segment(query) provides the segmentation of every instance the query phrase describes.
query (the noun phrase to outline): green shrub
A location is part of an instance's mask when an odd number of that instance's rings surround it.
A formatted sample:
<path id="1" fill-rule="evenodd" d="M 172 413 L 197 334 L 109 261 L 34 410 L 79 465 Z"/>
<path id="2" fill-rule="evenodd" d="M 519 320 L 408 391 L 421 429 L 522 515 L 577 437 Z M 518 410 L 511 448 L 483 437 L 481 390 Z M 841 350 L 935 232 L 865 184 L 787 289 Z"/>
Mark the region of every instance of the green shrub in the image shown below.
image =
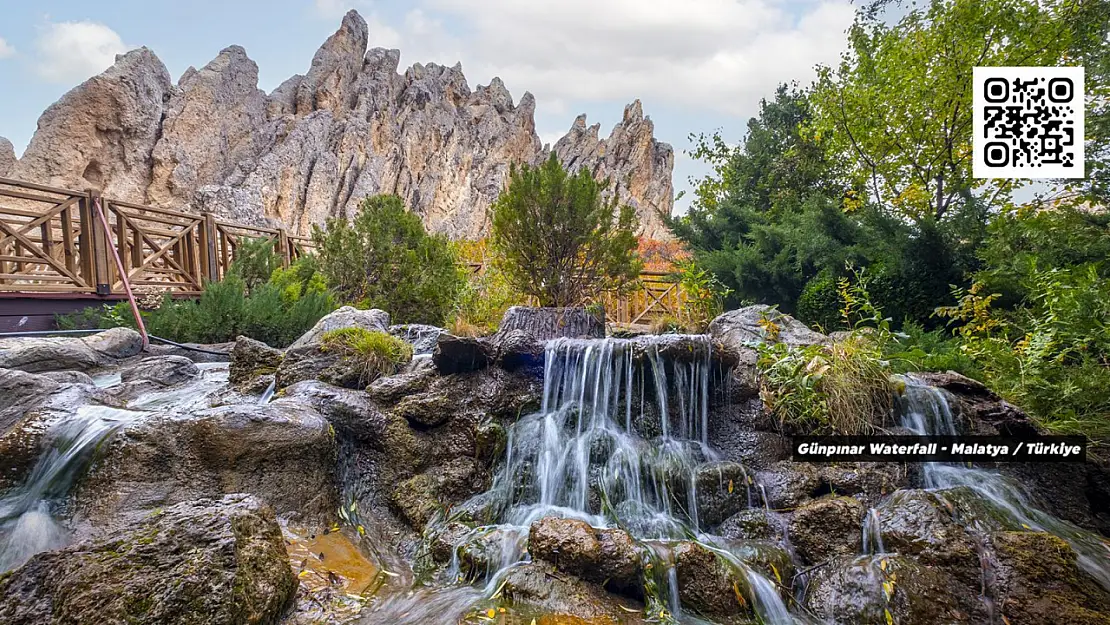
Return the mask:
<path id="1" fill-rule="evenodd" d="M 838 292 L 837 280 L 828 272 L 823 272 L 806 283 L 798 300 L 797 309 L 798 318 L 811 325 L 815 325 L 825 332 L 843 328 L 840 312 L 840 298 Z"/>
<path id="2" fill-rule="evenodd" d="M 873 338 L 861 332 L 854 332 L 845 339 L 829 345 L 818 345 L 794 348 L 782 343 L 760 346 L 757 366 L 760 376 L 760 397 L 765 407 L 778 421 L 780 428 L 785 432 L 803 434 L 867 434 L 882 426 L 891 416 L 894 396 L 889 371 Z"/>
<path id="3" fill-rule="evenodd" d="M 406 210 L 401 198 L 393 195 L 379 195 L 365 199 L 353 220 L 329 219 L 324 230 L 314 227 L 313 238 L 317 247 L 319 270 L 341 300 L 366 308 L 380 308 L 388 311 L 396 323 L 423 323 L 443 325 L 453 312 L 457 295 L 466 282 L 453 249 L 443 235 L 429 235 L 418 216 Z"/>
<path id="4" fill-rule="evenodd" d="M 275 270 L 281 268 L 282 260 L 275 251 L 273 241 L 263 238 L 241 238 L 234 251 L 234 258 L 229 273 L 233 274 L 242 280 L 248 293 L 267 282 Z"/>
<path id="5" fill-rule="evenodd" d="M 297 261 L 287 269 L 274 269 L 268 281 L 259 284 L 249 292 L 236 261 L 223 281 L 209 283 L 198 299 L 174 299 L 167 294 L 158 309 L 141 313 L 148 334 L 177 342 L 218 343 L 234 341 L 239 334 L 246 335 L 274 346 L 283 347 L 291 343 L 308 330 L 321 318 L 336 308 L 320 275 L 314 269 L 314 260 L 308 257 Z M 58 318 L 59 328 L 64 329 L 81 325 L 91 328 L 136 327 L 127 301 L 111 307 L 90 308 L 80 312 Z"/>
<path id="6" fill-rule="evenodd" d="M 473 335 L 488 334 L 495 332 L 506 310 L 511 306 L 525 304 L 528 298 L 512 287 L 504 273 L 497 266 L 484 266 L 480 272 L 474 273 L 459 292 L 452 324 L 453 330 L 458 329 L 465 334 Z"/>
<path id="7" fill-rule="evenodd" d="M 637 277 L 641 266 L 636 256 L 635 211 L 627 205 L 619 206 L 615 194 L 606 199 L 601 195 L 606 183 L 598 183 L 585 167 L 572 175 L 567 172 L 553 152 L 547 161 L 536 167 L 525 165 L 511 167 L 509 185 L 490 207 L 490 243 L 496 253 L 497 263 L 515 289 L 536 298 L 540 306 L 578 306 L 585 299 L 606 291 L 620 289 Z"/>
<path id="8" fill-rule="evenodd" d="M 320 337 L 325 350 L 338 352 L 345 360 L 355 363 L 360 373 L 361 384 L 369 384 L 381 376 L 394 374 L 405 364 L 411 360 L 413 353 L 411 345 L 400 339 L 379 331 L 372 331 L 362 328 L 348 327 L 326 332 Z"/>

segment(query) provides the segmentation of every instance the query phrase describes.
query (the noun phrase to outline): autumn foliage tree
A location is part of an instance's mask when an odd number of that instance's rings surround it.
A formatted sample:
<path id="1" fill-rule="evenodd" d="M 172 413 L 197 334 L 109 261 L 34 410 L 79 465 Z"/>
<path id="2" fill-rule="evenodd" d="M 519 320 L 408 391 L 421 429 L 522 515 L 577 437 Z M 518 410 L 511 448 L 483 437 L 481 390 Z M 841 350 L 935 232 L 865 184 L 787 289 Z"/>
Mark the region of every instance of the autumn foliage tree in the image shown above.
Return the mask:
<path id="1" fill-rule="evenodd" d="M 575 174 L 568 173 L 553 152 L 548 160 L 536 167 L 525 165 L 511 167 L 509 184 L 490 208 L 490 239 L 498 265 L 516 289 L 537 299 L 541 306 L 576 306 L 586 297 L 624 286 L 637 277 L 641 265 L 636 255 L 635 214 L 631 207 L 619 204 L 615 195 L 604 197 L 605 182 L 599 184 L 585 167 Z"/>

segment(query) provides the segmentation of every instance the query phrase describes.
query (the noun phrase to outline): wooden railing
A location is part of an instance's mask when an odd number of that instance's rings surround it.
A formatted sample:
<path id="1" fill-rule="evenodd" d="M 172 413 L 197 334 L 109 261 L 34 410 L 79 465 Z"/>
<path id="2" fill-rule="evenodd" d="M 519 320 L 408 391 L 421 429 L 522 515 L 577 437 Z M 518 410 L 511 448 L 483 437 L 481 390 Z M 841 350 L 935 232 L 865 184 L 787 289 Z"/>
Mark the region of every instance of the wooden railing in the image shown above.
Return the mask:
<path id="1" fill-rule="evenodd" d="M 112 252 L 114 247 L 131 285 L 188 295 L 201 293 L 206 282 L 224 278 L 243 238 L 263 238 L 273 242 L 276 251 L 286 265 L 312 248 L 311 239 L 288 235 L 284 230 L 258 227 L 219 221 L 211 213 L 195 214 L 150 207 L 102 197 L 97 190 L 82 192 L 0 178 L 0 292 L 91 293 L 106 296 L 123 293 L 123 278 Z M 108 223 L 108 233 L 101 224 L 96 210 L 99 205 Z"/>
<path id="2" fill-rule="evenodd" d="M 595 300 L 604 306 L 607 322 L 625 325 L 648 325 L 667 318 L 682 318 L 687 294 L 668 272 L 641 272 L 638 282 L 634 283 L 630 289 L 620 293 L 605 293 Z"/>

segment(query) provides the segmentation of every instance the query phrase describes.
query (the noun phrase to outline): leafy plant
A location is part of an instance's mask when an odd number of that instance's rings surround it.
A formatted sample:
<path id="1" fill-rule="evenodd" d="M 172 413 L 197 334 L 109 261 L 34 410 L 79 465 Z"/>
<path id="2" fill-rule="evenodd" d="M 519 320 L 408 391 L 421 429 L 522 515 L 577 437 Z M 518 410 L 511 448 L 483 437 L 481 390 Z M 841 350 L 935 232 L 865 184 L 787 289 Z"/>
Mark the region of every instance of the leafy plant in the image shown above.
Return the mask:
<path id="1" fill-rule="evenodd" d="M 724 311 L 724 300 L 732 291 L 706 269 L 690 257 L 676 261 L 678 282 L 684 296 L 680 318 L 687 328 L 697 331 L 703 331 L 710 322 Z"/>
<path id="2" fill-rule="evenodd" d="M 399 323 L 425 323 L 443 325 L 454 311 L 457 294 L 464 288 L 466 279 L 446 238 L 441 235 L 429 235 L 418 216 L 406 210 L 401 198 L 393 195 L 380 195 L 366 198 L 353 220 L 328 219 L 326 229 L 314 228 L 313 238 L 317 247 L 319 270 L 340 299 L 365 307 L 383 308 Z"/>
<path id="3" fill-rule="evenodd" d="M 281 268 L 282 261 L 275 251 L 273 241 L 265 238 L 240 238 L 236 247 L 230 273 L 234 273 L 238 278 L 242 280 L 248 292 L 268 281 L 275 270 Z"/>
<path id="4" fill-rule="evenodd" d="M 598 183 L 586 168 L 570 176 L 553 152 L 549 159 L 537 167 L 522 165 L 512 167 L 508 186 L 490 208 L 490 243 L 496 254 L 496 261 L 512 286 L 520 292 L 535 297 L 541 306 L 577 306 L 586 298 L 625 286 L 639 275 L 640 264 L 636 257 L 635 214 L 631 206 L 619 206 L 615 195 L 603 196 L 605 183 Z"/>
<path id="5" fill-rule="evenodd" d="M 395 373 L 412 359 L 412 347 L 406 342 L 386 333 L 368 330 L 363 328 L 348 327 L 325 332 L 321 338 L 324 349 L 340 353 L 344 359 L 356 364 L 360 373 L 360 382 L 367 385 L 382 376 Z"/>

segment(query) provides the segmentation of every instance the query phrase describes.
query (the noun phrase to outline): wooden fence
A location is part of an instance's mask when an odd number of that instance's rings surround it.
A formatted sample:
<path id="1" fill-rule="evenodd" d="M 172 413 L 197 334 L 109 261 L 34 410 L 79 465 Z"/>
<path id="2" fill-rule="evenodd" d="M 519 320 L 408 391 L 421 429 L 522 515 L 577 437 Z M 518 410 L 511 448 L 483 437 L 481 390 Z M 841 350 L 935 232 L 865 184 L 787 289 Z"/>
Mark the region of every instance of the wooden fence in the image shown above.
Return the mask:
<path id="1" fill-rule="evenodd" d="M 200 294 L 206 281 L 218 280 L 225 276 L 243 238 L 261 238 L 271 241 L 286 266 L 312 248 L 311 239 L 289 235 L 282 229 L 263 228 L 218 220 L 211 213 L 193 214 L 129 203 L 100 196 L 98 191 L 81 192 L 0 178 L 0 292 L 51 293 L 86 293 L 107 296 L 123 294 L 123 279 L 112 250 L 118 254 L 123 270 L 133 286 L 185 295 Z M 102 210 L 109 232 L 101 225 L 97 207 Z"/>

